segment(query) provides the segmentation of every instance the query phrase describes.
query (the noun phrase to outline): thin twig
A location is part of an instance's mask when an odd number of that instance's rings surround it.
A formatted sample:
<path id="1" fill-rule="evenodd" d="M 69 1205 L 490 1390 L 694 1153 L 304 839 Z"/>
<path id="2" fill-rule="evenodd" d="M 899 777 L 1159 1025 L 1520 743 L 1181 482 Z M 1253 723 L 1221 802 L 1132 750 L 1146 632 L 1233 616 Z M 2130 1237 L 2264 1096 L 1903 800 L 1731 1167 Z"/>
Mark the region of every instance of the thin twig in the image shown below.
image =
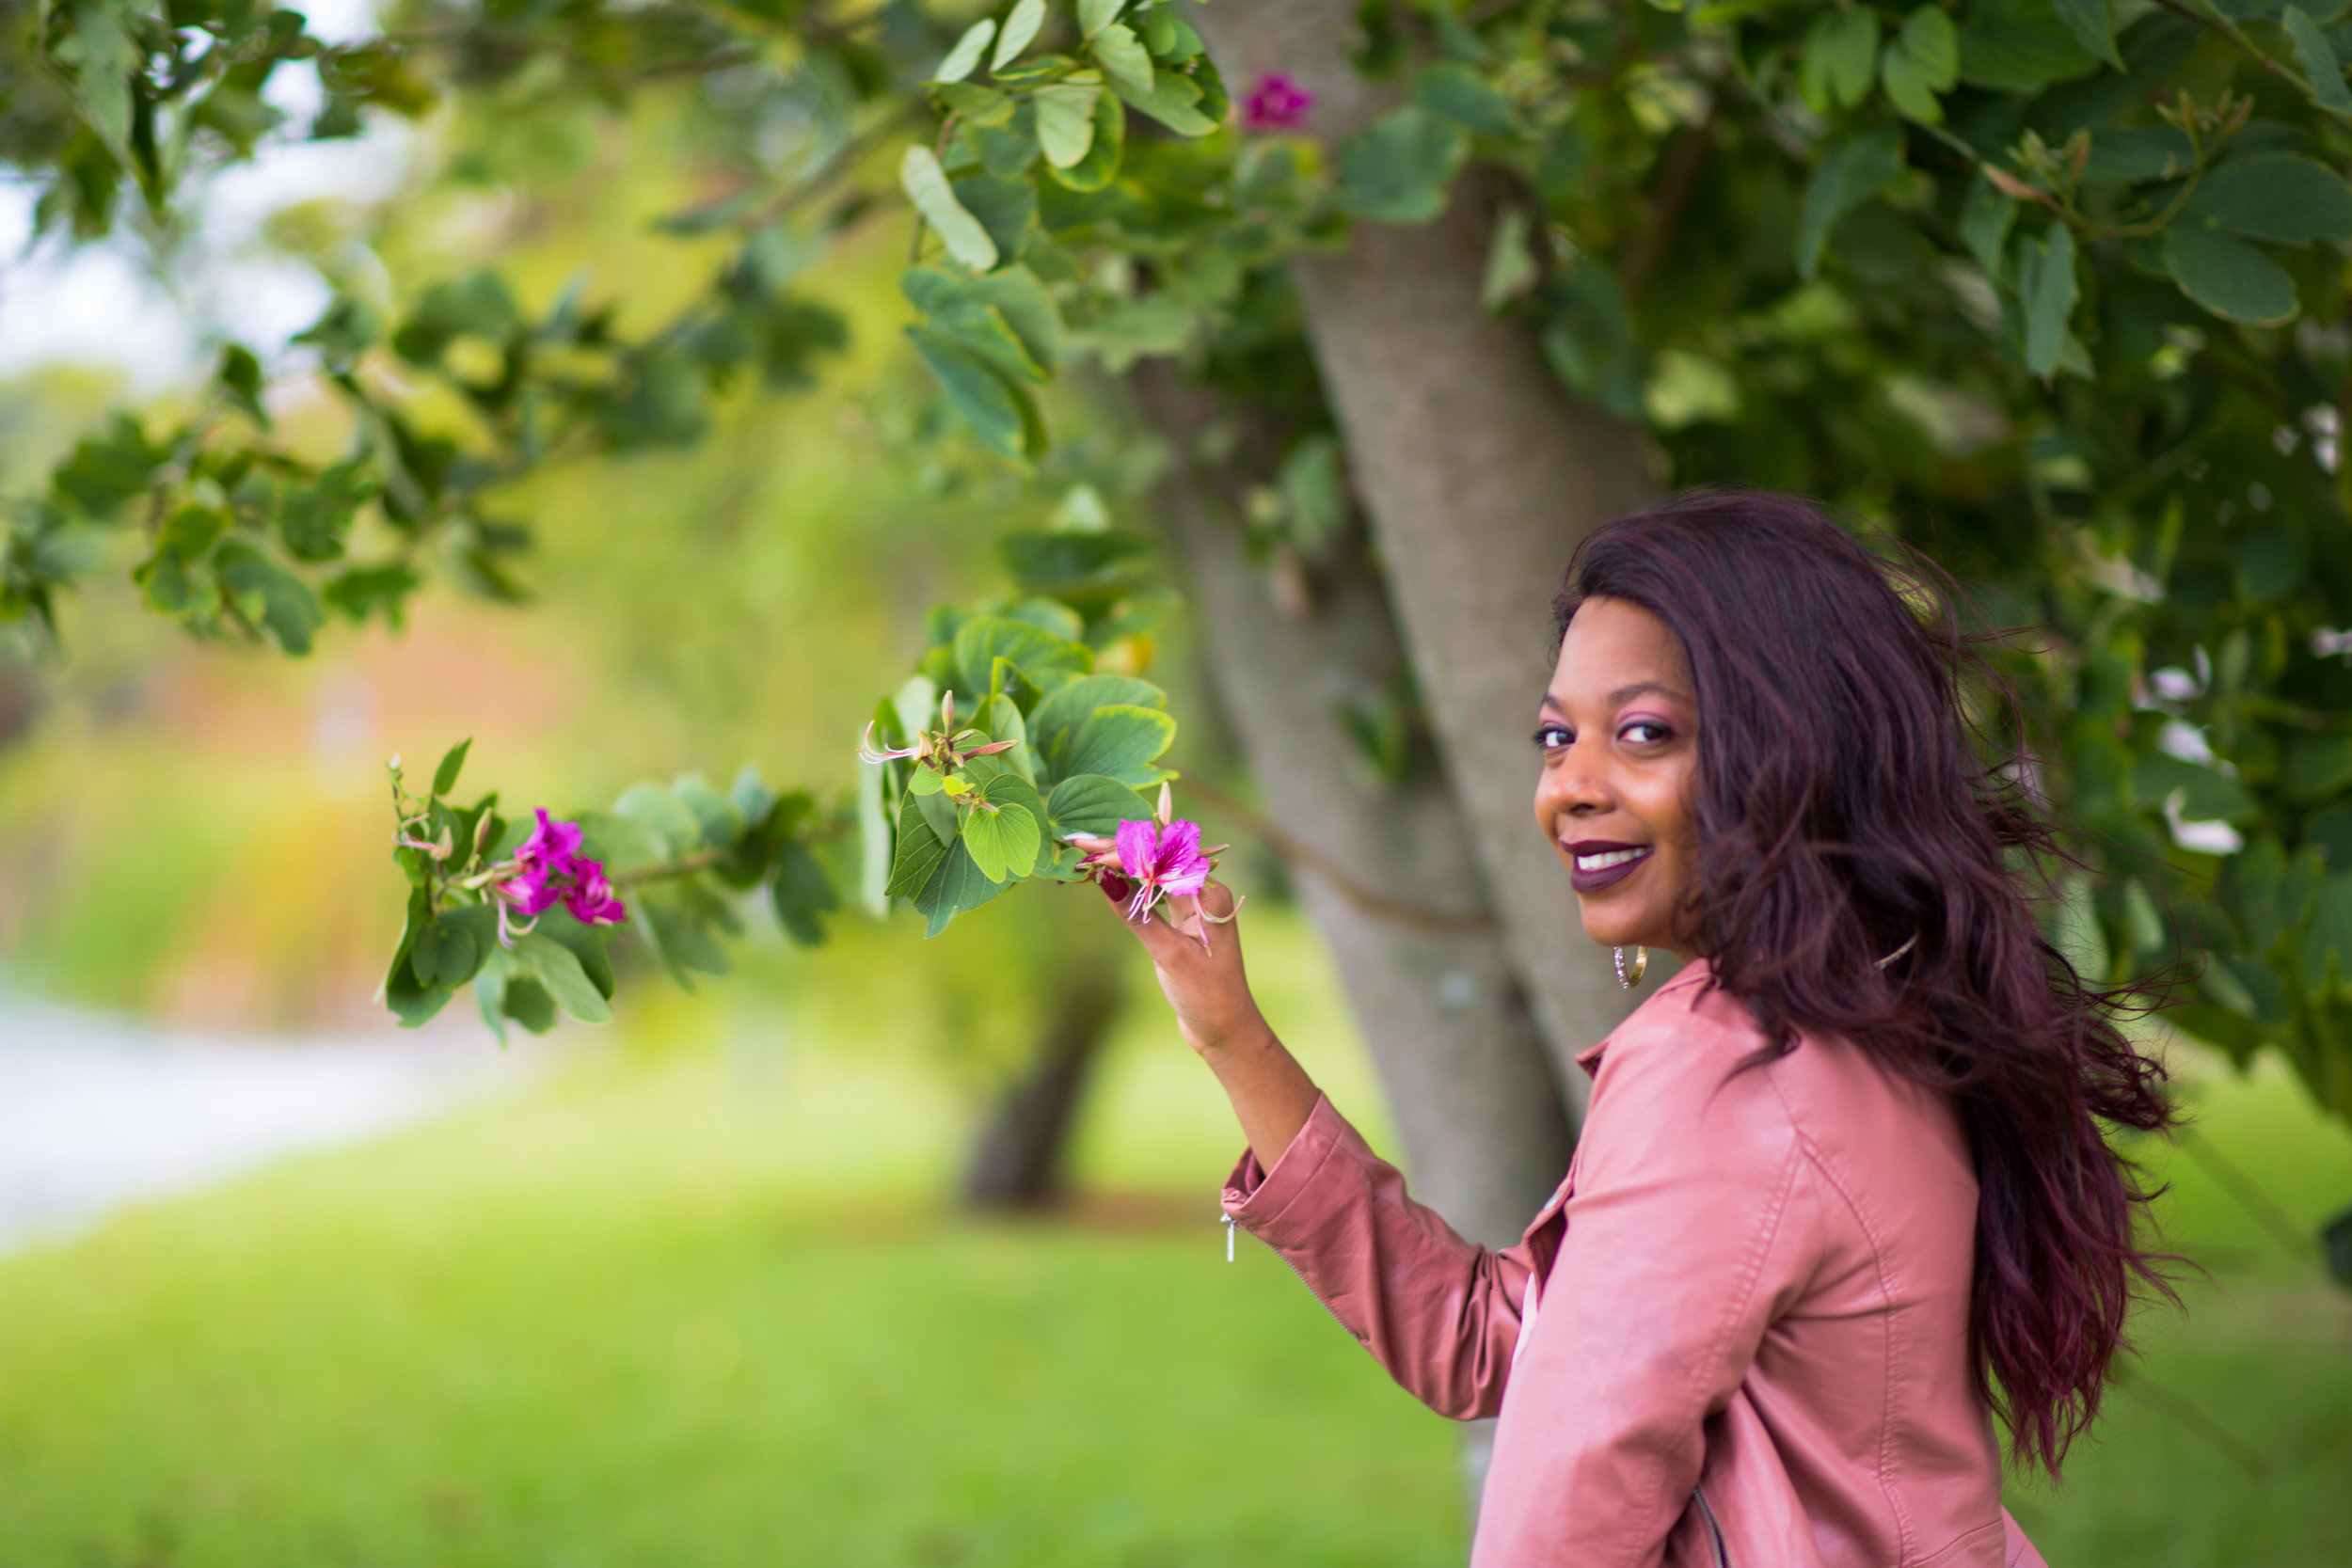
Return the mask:
<path id="1" fill-rule="evenodd" d="M 2253 1479 L 2267 1480 L 2270 1464 L 2261 1452 L 2235 1436 L 2201 1407 L 2183 1397 L 2146 1380 L 2126 1367 L 2117 1369 L 2112 1383 L 2118 1390 L 2202 1438 Z"/>
<path id="2" fill-rule="evenodd" d="M 2174 1141 L 2195 1164 L 2227 1192 L 2251 1217 L 2290 1253 L 2303 1262 L 2317 1263 L 2318 1243 L 2303 1232 L 2277 1202 L 2191 1126 L 2179 1127 Z"/>
<path id="3" fill-rule="evenodd" d="M 1498 925 L 1487 911 L 1438 910 L 1389 896 L 1359 879 L 1337 860 L 1314 848 L 1277 823 L 1218 789 L 1187 775 L 1184 786 L 1216 810 L 1232 817 L 1294 866 L 1312 873 L 1359 912 L 1404 926 L 1438 931 L 1492 931 Z"/>

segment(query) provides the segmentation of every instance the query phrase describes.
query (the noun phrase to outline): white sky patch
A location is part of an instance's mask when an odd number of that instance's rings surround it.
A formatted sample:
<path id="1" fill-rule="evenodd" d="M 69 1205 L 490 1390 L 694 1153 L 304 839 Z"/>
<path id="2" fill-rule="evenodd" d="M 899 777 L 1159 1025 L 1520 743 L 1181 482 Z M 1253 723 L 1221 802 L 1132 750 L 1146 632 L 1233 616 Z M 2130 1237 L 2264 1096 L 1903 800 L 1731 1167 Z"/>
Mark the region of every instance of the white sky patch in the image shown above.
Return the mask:
<path id="1" fill-rule="evenodd" d="M 220 341 L 233 338 L 271 361 L 283 354 L 288 338 L 312 323 L 327 305 L 331 291 L 308 266 L 261 249 L 259 240 L 271 215 L 298 203 L 336 198 L 365 207 L 394 193 L 410 166 L 415 133 L 401 122 L 373 116 L 366 134 L 344 141 L 310 142 L 294 139 L 325 101 L 314 65 L 294 61 L 273 72 L 265 97 L 291 117 L 278 141 L 264 142 L 251 161 L 217 171 L 195 193 L 194 233 L 160 277 L 140 239 L 121 230 L 101 242 L 77 247 L 55 233 L 30 246 L 37 190 L 26 182 L 0 182 L 0 378 L 60 361 L 112 366 L 123 372 L 132 397 L 149 397 L 205 372 Z M 373 30 L 373 0 L 331 0 L 303 7 L 314 34 L 332 43 L 357 40 Z M 138 198 L 126 188 L 125 207 Z"/>

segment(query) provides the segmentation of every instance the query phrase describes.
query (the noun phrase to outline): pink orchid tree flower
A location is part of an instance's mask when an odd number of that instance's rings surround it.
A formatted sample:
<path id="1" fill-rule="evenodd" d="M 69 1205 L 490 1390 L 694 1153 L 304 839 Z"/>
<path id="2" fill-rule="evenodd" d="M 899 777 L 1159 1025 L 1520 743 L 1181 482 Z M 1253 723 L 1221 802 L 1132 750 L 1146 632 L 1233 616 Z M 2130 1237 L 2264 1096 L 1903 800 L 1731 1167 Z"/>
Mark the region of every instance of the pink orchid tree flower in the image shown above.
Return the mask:
<path id="1" fill-rule="evenodd" d="M 508 863 L 493 869 L 489 885 L 499 908 L 501 943 L 511 948 L 518 935 L 527 934 L 538 917 L 560 904 L 585 925 L 617 925 L 627 918 L 626 909 L 599 862 L 583 857 L 584 830 L 577 824 L 553 818 L 545 808 L 537 808 L 535 829 Z"/>
<path id="2" fill-rule="evenodd" d="M 1297 85 L 1290 75 L 1280 72 L 1262 72 L 1244 103 L 1244 124 L 1248 130 L 1266 132 L 1293 131 L 1302 126 L 1316 99 L 1312 93 Z"/>
<path id="3" fill-rule="evenodd" d="M 592 860 L 580 860 L 579 865 L 578 881 L 563 895 L 565 909 L 578 920 L 586 925 L 616 925 L 626 919 L 626 908 L 606 875 L 602 863 Z"/>
<path id="4" fill-rule="evenodd" d="M 1200 896 L 1216 866 L 1216 859 L 1228 846 L 1201 847 L 1201 830 L 1197 823 L 1173 818 L 1171 791 L 1164 784 L 1153 818 L 1120 822 L 1109 845 L 1082 859 L 1079 868 L 1121 906 L 1125 917 L 1133 923 L 1148 920 L 1155 907 L 1168 896 Z M 1207 926 L 1230 923 L 1233 915 L 1214 916 L 1197 906 L 1201 944 L 1208 947 Z"/>

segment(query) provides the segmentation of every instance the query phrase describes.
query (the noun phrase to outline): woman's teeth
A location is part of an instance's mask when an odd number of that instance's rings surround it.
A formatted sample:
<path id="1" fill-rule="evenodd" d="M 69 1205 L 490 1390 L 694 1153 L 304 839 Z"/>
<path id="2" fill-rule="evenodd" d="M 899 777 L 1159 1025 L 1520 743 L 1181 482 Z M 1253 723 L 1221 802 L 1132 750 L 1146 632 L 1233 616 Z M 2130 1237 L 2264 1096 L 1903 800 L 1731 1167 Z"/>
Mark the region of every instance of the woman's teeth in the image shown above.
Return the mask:
<path id="1" fill-rule="evenodd" d="M 1576 869 L 1586 872 L 1596 872 L 1635 861 L 1649 853 L 1648 847 L 1639 847 L 1575 857 Z"/>

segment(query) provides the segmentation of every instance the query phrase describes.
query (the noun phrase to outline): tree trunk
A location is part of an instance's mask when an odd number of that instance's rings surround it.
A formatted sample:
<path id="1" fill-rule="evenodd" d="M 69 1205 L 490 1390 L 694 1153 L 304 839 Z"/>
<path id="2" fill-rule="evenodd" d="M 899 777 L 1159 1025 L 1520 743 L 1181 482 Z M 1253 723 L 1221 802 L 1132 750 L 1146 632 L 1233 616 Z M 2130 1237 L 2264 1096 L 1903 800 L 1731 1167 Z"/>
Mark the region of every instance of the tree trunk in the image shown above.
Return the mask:
<path id="1" fill-rule="evenodd" d="M 1396 1126 L 1417 1195 L 1470 1238 L 1496 1245 L 1515 1241 L 1563 1174 L 1573 1140 L 1541 1039 L 1503 950 L 1484 880 L 1447 782 L 1432 769 L 1381 790 L 1359 781 L 1340 713 L 1347 699 L 1382 687 L 1404 655 L 1380 582 L 1359 538 L 1343 541 L 1317 574 L 1311 604 L 1285 594 L 1250 560 L 1240 528 L 1226 518 L 1200 475 L 1181 464 L 1162 511 L 1200 625 L 1207 673 L 1276 829 L 1302 901 L 1329 947 Z M 1132 378 L 1157 427 L 1174 433 L 1196 427 L 1210 408 L 1209 395 L 1179 387 L 1164 368 L 1145 366 Z"/>
<path id="2" fill-rule="evenodd" d="M 1331 951 L 1399 1136 L 1416 1194 L 1467 1237 L 1495 1246 L 1515 1241 L 1564 1173 L 1573 1139 L 1564 1095 L 1501 939 L 1489 895 L 1451 787 L 1433 770 L 1376 792 L 1351 776 L 1352 743 L 1338 717 L 1344 701 L 1383 686 L 1404 655 L 1383 586 L 1359 537 L 1350 536 L 1317 578 L 1311 604 L 1278 593 L 1198 476 L 1180 465 L 1163 513 L 1203 632 L 1204 659 L 1222 709 L 1287 846 L 1301 899 Z M 1175 433 L 1196 421 L 1200 395 L 1178 388 L 1164 369 L 1146 366 L 1133 379 L 1156 424 Z M 1467 1508 L 1474 1517 L 1492 1445 L 1492 1421 L 1465 1422 L 1462 1453 Z"/>
<path id="3" fill-rule="evenodd" d="M 962 1186 L 963 1206 L 976 1211 L 1033 1211 L 1049 1207 L 1064 1196 L 1064 1158 L 1085 1086 L 1098 1062 L 1123 997 L 1116 965 L 1074 965 L 1046 989 L 1050 1006 L 1045 1032 L 1031 1066 L 1000 1098 L 982 1127 L 966 1165 Z"/>
<path id="4" fill-rule="evenodd" d="M 1357 223 L 1345 250 L 1294 264 L 1313 348 L 1350 455 L 1353 480 L 1371 519 L 1393 601 L 1469 838 L 1500 913 L 1514 969 L 1530 995 L 1575 1116 L 1589 1085 L 1568 1058 L 1607 1033 L 1633 1000 L 1615 986 L 1607 958 L 1583 939 L 1567 879 L 1530 817 L 1534 763 L 1526 743 L 1550 664 L 1549 605 L 1575 543 L 1599 523 L 1642 502 L 1653 489 L 1641 434 L 1569 397 L 1547 370 L 1524 324 L 1486 314 L 1479 300 L 1499 182 L 1475 171 L 1458 184 L 1446 214 L 1424 228 Z M 1221 0 L 1199 12 L 1199 25 L 1237 95 L 1262 71 L 1283 71 L 1316 96 L 1307 129 L 1335 144 L 1377 113 L 1391 89 L 1363 82 L 1349 61 L 1355 0 Z"/>

